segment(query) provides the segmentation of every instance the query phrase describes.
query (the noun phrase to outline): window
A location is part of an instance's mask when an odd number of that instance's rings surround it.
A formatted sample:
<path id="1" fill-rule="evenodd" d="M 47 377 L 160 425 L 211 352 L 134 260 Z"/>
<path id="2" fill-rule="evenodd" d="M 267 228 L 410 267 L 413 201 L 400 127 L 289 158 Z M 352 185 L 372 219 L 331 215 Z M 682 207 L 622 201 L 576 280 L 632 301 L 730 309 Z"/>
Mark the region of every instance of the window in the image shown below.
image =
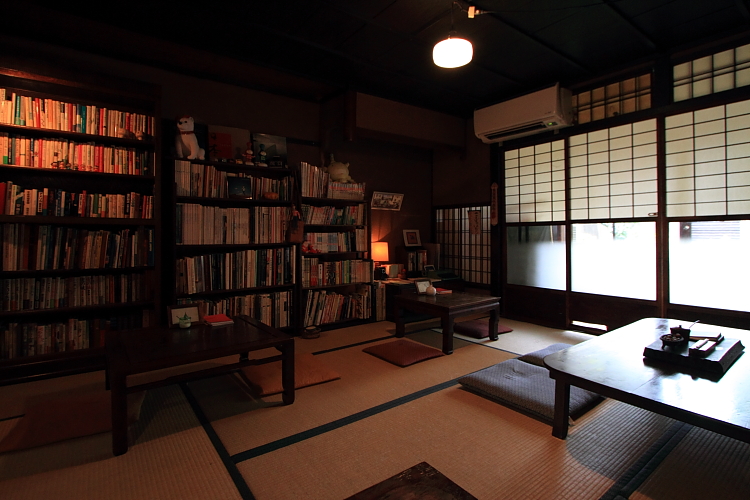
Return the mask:
<path id="1" fill-rule="evenodd" d="M 564 141 L 556 141 L 505 152 L 505 188 L 506 222 L 564 221 L 565 217 L 565 184 Z"/>
<path id="2" fill-rule="evenodd" d="M 673 72 L 674 102 L 682 101 L 744 86 L 750 84 L 750 44 L 696 59 L 674 66 Z"/>
<path id="3" fill-rule="evenodd" d="M 666 118 L 666 148 L 667 212 L 668 217 L 733 215 L 750 213 L 750 100 L 672 116 Z"/>
<path id="4" fill-rule="evenodd" d="M 472 206 L 457 208 L 435 208 L 436 238 L 440 246 L 440 267 L 454 272 L 467 282 L 475 284 L 490 284 L 490 206 Z"/>
<path id="5" fill-rule="evenodd" d="M 572 220 L 645 217 L 657 212 L 656 121 L 652 119 L 571 137 L 569 150 L 570 202 Z"/>
<path id="6" fill-rule="evenodd" d="M 670 302 L 680 304 L 750 312 L 750 267 L 750 220 L 730 220 L 728 221 L 686 221 L 669 223 L 670 295 Z"/>
<path id="7" fill-rule="evenodd" d="M 579 93 L 573 96 L 572 105 L 577 118 L 576 123 L 580 124 L 651 108 L 651 74 L 645 74 L 636 77 L 617 82 L 601 87 Z"/>
<path id="8" fill-rule="evenodd" d="M 600 223 L 572 224 L 571 270 L 571 291 L 650 300 L 656 300 L 656 227 L 654 222 L 630 222 L 626 223 Z"/>
<path id="9" fill-rule="evenodd" d="M 545 225 L 543 226 L 512 226 L 507 228 L 507 283 L 512 284 L 562 290 L 566 290 L 566 242 L 564 225 Z"/>

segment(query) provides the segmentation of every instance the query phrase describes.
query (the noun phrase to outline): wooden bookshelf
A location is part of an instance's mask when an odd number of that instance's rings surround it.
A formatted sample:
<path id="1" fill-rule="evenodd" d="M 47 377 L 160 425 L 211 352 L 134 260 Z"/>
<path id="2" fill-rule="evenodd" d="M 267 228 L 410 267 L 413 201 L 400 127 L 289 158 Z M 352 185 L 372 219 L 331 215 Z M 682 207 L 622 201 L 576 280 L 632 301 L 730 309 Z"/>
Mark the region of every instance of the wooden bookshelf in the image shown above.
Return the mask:
<path id="1" fill-rule="evenodd" d="M 59 68 L 22 68 L 0 67 L 0 264 L 0 385 L 104 368 L 103 343 L 107 330 L 136 328 L 159 323 L 164 316 L 161 298 L 161 204 L 160 147 L 160 91 L 158 87 L 142 83 L 70 72 Z"/>
<path id="2" fill-rule="evenodd" d="M 326 328 L 338 328 L 373 320 L 373 264 L 369 257 L 369 230 L 367 204 L 360 200 L 334 199 L 323 197 L 303 197 L 301 210 L 305 224 L 305 242 L 302 246 L 302 310 L 300 314 L 303 328 L 314 325 Z M 303 193 L 312 191 L 303 187 Z"/>
<path id="3" fill-rule="evenodd" d="M 166 293 L 168 304 L 204 303 L 204 314 L 248 315 L 271 326 L 291 331 L 298 322 L 299 280 L 299 244 L 286 243 L 286 226 L 291 217 L 292 201 L 298 188 L 293 170 L 285 168 L 269 168 L 218 161 L 181 159 L 171 157 L 164 160 L 164 175 L 174 181 L 164 193 L 164 220 L 169 220 L 164 255 L 165 282 L 175 284 Z M 241 179 L 245 188 L 241 196 L 233 195 L 230 184 L 233 179 Z M 275 199 L 269 199 L 265 193 L 275 193 Z"/>

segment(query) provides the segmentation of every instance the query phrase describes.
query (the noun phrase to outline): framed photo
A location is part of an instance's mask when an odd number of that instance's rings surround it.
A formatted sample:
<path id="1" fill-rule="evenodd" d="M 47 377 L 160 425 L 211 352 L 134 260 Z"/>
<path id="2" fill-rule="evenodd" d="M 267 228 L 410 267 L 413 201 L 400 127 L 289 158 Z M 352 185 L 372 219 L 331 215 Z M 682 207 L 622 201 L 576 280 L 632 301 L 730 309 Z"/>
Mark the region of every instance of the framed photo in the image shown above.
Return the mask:
<path id="1" fill-rule="evenodd" d="M 168 319 L 170 328 L 175 328 L 179 326 L 179 319 L 187 315 L 193 324 L 198 324 L 202 323 L 203 316 L 202 313 L 202 303 L 192 303 L 190 304 L 175 306 L 168 306 Z"/>
<path id="2" fill-rule="evenodd" d="M 418 230 L 408 229 L 410 230 L 403 230 L 404 245 L 407 247 L 421 246 L 420 234 Z"/>
<path id="3" fill-rule="evenodd" d="M 371 209 L 376 210 L 387 210 L 400 211 L 404 195 L 396 193 L 378 192 L 377 191 L 373 193 L 371 204 Z"/>
<path id="4" fill-rule="evenodd" d="M 414 281 L 417 291 L 418 294 L 426 294 L 427 288 L 432 285 L 431 284 L 431 280 L 429 279 L 416 279 Z"/>
<path id="5" fill-rule="evenodd" d="M 423 270 L 426 273 L 430 272 L 434 272 L 436 270 L 434 265 L 424 265 Z"/>
<path id="6" fill-rule="evenodd" d="M 230 198 L 248 199 L 252 199 L 252 191 L 250 178 L 242 177 L 231 177 L 227 176 L 228 190 L 228 194 Z"/>

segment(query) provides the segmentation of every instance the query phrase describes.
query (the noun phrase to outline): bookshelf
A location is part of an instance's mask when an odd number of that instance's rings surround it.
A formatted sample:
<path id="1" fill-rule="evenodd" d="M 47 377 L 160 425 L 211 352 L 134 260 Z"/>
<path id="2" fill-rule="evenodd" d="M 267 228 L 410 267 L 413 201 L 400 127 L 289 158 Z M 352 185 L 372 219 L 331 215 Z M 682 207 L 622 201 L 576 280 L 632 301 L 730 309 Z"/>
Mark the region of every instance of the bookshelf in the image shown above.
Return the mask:
<path id="1" fill-rule="evenodd" d="M 171 243 L 165 246 L 164 255 L 165 282 L 175 284 L 165 295 L 168 303 L 177 305 L 202 302 L 205 314 L 248 315 L 276 328 L 290 330 L 298 323 L 296 305 L 299 300 L 299 244 L 286 243 L 286 229 L 291 213 L 296 187 L 294 171 L 286 168 L 259 167 L 228 162 L 169 158 L 164 161 L 165 175 L 174 180 L 164 194 L 165 203 L 164 216 L 171 224 L 165 224 L 165 239 Z"/>
<path id="2" fill-rule="evenodd" d="M 375 315 L 373 308 L 373 264 L 369 257 L 369 239 L 368 209 L 364 199 L 364 185 L 336 186 L 331 192 L 326 173 L 321 169 L 303 163 L 301 167 L 301 212 L 305 227 L 305 241 L 302 245 L 301 314 L 302 327 L 317 326 L 332 328 L 347 326 L 355 323 L 372 321 Z"/>
<path id="3" fill-rule="evenodd" d="M 0 385 L 42 378 L 104 369 L 104 341 L 107 331 L 155 325 L 163 317 L 160 286 L 160 176 L 157 167 L 160 155 L 159 135 L 160 89 L 146 84 L 77 73 L 54 68 L 0 68 L 0 269 Z"/>

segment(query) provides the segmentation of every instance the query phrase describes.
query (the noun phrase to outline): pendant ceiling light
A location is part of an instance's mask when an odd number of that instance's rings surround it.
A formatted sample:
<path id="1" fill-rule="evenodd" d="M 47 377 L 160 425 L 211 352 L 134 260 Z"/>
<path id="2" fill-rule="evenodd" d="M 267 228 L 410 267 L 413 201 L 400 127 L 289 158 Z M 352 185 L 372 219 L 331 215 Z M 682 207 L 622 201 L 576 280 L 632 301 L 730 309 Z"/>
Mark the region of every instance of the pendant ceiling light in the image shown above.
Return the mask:
<path id="1" fill-rule="evenodd" d="M 453 7 L 457 2 L 451 3 L 451 30 L 447 38 L 437 43 L 433 49 L 433 61 L 437 66 L 445 68 L 454 68 L 463 66 L 467 64 L 472 60 L 473 54 L 473 46 L 468 40 L 458 37 L 453 27 Z"/>

